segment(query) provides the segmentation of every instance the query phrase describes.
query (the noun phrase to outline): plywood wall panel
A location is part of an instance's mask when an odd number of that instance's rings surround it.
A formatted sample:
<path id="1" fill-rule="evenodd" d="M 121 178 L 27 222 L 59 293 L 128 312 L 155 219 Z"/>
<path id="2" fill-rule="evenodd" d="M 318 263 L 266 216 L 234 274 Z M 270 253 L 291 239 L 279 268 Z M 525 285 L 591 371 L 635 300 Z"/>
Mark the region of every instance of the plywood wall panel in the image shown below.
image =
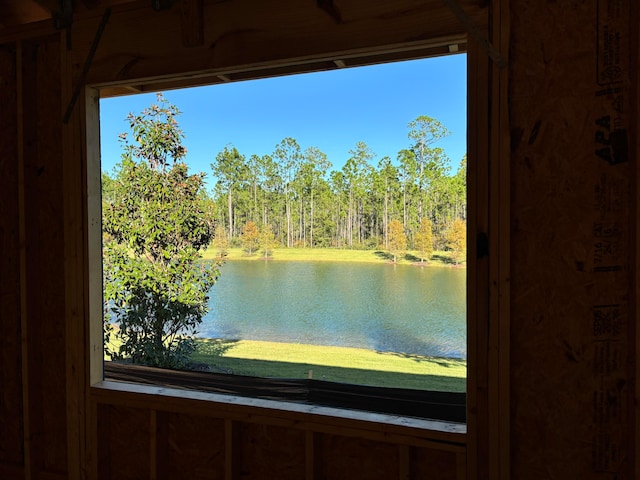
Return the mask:
<path id="1" fill-rule="evenodd" d="M 296 480 L 305 477 L 305 433 L 301 430 L 262 424 L 244 423 L 233 427 L 238 428 L 237 441 L 237 451 L 232 453 L 235 457 L 233 463 L 240 470 L 233 473 L 234 478 L 259 479 L 270 480 L 275 478 Z"/>
<path id="2" fill-rule="evenodd" d="M 220 419 L 175 413 L 158 413 L 158 437 L 157 441 L 158 455 L 158 462 L 157 475 L 159 480 L 200 479 L 207 479 L 212 480 L 225 478 L 225 447 L 224 443 L 225 433 L 225 426 L 224 421 Z"/>
<path id="3" fill-rule="evenodd" d="M 97 455 L 99 476 L 99 480 L 136 480 L 150 478 L 151 466 L 151 433 L 150 429 L 151 421 L 151 411 L 144 409 L 105 405 L 98 405 L 98 446 Z"/>
<path id="4" fill-rule="evenodd" d="M 459 480 L 457 475 L 456 466 L 457 459 L 456 454 L 452 452 L 429 449 L 412 448 L 410 452 L 410 472 L 411 478 L 419 479 L 440 480 Z"/>
<path id="5" fill-rule="evenodd" d="M 22 465 L 24 460 L 22 388 L 21 335 L 21 321 L 20 308 L 21 302 L 19 229 L 19 177 L 17 113 L 17 91 L 16 44 L 0 46 L 0 130 L 0 151 L 2 155 L 0 162 L 0 176 L 5 182 L 0 190 L 0 253 L 0 280 L 0 368 L 0 464 Z"/>
<path id="6" fill-rule="evenodd" d="M 23 71 L 24 139 L 24 171 L 27 296 L 26 300 L 29 400 L 33 470 L 62 474 L 66 472 L 67 455 L 66 446 L 65 310 L 63 280 L 64 270 L 62 162 L 62 129 L 59 121 L 61 109 L 60 45 L 57 37 L 24 43 L 22 58 Z"/>
<path id="7" fill-rule="evenodd" d="M 512 478 L 525 479 L 554 478 L 633 478 L 630 439 L 634 346 L 629 312 L 635 299 L 631 286 L 631 256 L 630 233 L 637 219 L 631 217 L 631 196 L 637 167 L 627 148 L 630 121 L 629 0 L 604 0 L 588 2 L 540 2 L 525 0 L 512 3 L 512 38 L 510 56 L 512 144 L 511 340 Z"/>
<path id="8" fill-rule="evenodd" d="M 317 439 L 316 455 L 317 469 L 320 473 L 319 477 L 329 479 L 351 479 L 355 478 L 389 480 L 398 478 L 400 470 L 400 459 L 398 447 L 390 443 L 377 442 L 358 438 L 329 435 L 319 435 Z"/>

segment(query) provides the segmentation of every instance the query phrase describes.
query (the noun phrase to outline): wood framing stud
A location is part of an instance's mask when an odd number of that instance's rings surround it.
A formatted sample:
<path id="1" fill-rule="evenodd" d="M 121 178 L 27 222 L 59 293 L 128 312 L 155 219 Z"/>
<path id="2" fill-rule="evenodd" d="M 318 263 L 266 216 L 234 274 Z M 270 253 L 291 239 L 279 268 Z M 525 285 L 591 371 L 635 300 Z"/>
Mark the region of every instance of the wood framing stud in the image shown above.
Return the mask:
<path id="1" fill-rule="evenodd" d="M 504 68 L 508 65 L 506 61 L 499 52 L 488 39 L 478 28 L 464 11 L 457 0 L 443 0 L 443 1 L 455 15 L 468 32 L 486 52 L 493 61 L 501 68 Z"/>

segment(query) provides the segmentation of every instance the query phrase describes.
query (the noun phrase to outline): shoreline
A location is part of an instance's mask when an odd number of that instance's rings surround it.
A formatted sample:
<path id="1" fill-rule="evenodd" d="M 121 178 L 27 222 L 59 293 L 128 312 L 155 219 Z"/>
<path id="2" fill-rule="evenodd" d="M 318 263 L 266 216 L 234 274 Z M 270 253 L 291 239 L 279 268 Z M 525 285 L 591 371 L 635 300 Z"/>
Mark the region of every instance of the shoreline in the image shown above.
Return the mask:
<path id="1" fill-rule="evenodd" d="M 394 264 L 387 253 L 379 249 L 367 250 L 359 250 L 328 248 L 299 248 L 295 247 L 275 249 L 272 255 L 265 259 L 263 254 L 256 253 L 249 256 L 240 247 L 227 248 L 227 254 L 224 258 L 225 261 L 283 261 L 354 263 L 384 264 L 391 265 L 405 265 L 426 268 L 436 267 L 441 268 L 445 267 L 452 268 L 466 268 L 466 262 L 457 265 L 451 261 L 449 252 L 436 251 L 429 261 L 421 262 L 417 251 L 408 251 L 404 258 Z M 209 261 L 218 259 L 218 249 L 210 247 L 202 253 L 202 260 Z"/>

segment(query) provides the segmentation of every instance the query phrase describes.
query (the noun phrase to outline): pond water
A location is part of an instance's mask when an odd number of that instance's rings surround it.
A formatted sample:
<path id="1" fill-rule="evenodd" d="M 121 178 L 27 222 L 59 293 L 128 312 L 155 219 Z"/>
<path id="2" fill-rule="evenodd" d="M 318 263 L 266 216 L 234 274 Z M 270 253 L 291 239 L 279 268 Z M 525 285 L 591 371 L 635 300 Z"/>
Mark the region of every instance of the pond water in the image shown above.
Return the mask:
<path id="1" fill-rule="evenodd" d="M 239 261 L 229 262 L 222 267 L 220 279 L 210 292 L 209 311 L 200 328 L 200 336 L 211 338 L 243 339 L 354 347 L 387 352 L 466 359 L 466 269 L 403 265 L 315 262 Z"/>

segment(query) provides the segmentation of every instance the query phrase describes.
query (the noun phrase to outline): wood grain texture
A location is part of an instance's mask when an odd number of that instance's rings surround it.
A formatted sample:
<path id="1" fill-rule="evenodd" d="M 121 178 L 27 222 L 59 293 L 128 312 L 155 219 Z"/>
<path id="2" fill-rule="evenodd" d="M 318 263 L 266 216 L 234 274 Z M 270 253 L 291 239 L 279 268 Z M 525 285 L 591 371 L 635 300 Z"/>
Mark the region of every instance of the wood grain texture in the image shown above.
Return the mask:
<path id="1" fill-rule="evenodd" d="M 369 51 L 423 45 L 449 37 L 465 35 L 464 28 L 449 8 L 439 0 L 401 0 L 394 2 L 361 0 L 334 4 L 341 10 L 341 21 L 337 23 L 313 2 L 286 0 L 275 7 L 269 3 L 253 0 L 249 2 L 206 3 L 204 7 L 204 41 L 202 47 L 183 47 L 180 8 L 156 13 L 151 11 L 148 2 L 138 2 L 121 9 L 115 9 L 96 53 L 88 80 L 88 84 L 127 84 L 142 79 L 148 80 L 183 75 L 194 77 L 200 75 L 223 74 L 244 68 L 269 67 L 329 58 L 359 51 Z M 89 45 L 98 26 L 95 18 L 74 25 L 76 45 Z M 486 9 L 479 0 L 465 0 L 460 2 L 471 20 L 479 24 L 485 24 Z M 87 54 L 86 49 L 80 48 L 75 53 L 74 66 L 79 73 Z"/>
<path id="2" fill-rule="evenodd" d="M 465 448 L 464 427 L 387 416 L 320 409 L 247 402 L 242 399 L 220 402 L 193 395 L 171 396 L 164 388 L 153 394 L 92 389 L 86 411 L 81 396 L 85 380 L 86 316 L 83 301 L 86 291 L 86 254 L 82 244 L 85 164 L 82 109 L 80 103 L 66 131 L 59 120 L 71 90 L 70 76 L 77 78 L 99 20 L 99 12 L 74 23 L 72 50 L 67 52 L 56 37 L 28 40 L 23 50 L 24 156 L 27 309 L 28 405 L 32 421 L 33 478 L 53 478 L 97 474 L 98 478 L 373 478 L 457 478 Z M 348 65 L 364 54 L 377 61 L 408 55 L 430 46 L 448 52 L 448 42 L 464 40 L 464 29 L 441 1 L 427 0 L 333 2 L 335 9 L 319 9 L 317 3 L 288 0 L 278 6 L 252 0 L 245 2 L 205 2 L 204 44 L 185 47 L 179 9 L 157 13 L 151 11 L 148 0 L 115 9 L 97 53 L 89 81 L 120 85 L 146 78 L 159 82 L 179 74 L 181 81 L 227 73 L 237 81 L 250 69 L 269 69 L 269 74 L 287 74 L 312 64 L 319 69 L 328 68 L 322 63 L 337 56 Z M 486 25 L 486 7 L 483 1 L 460 0 L 470 18 L 479 25 Z M 96 149 L 96 130 L 86 129 L 90 148 Z M 90 466 L 81 449 L 86 441 Z"/>
<path id="3" fill-rule="evenodd" d="M 295 480 L 305 478 L 305 433 L 299 430 L 283 427 L 248 423 L 244 423 L 239 426 L 239 449 L 236 453 L 239 457 L 236 464 L 239 471 L 233 472 L 233 478 L 243 479 L 270 480 L 274 478 Z"/>
<path id="4" fill-rule="evenodd" d="M 3 107 L 0 111 L 0 151 L 4 157 L 0 164 L 0 177 L 6 182 L 0 190 L 0 242 L 0 251 L 4 252 L 0 257 L 0 333 L 0 405 L 0 464 L 16 466 L 20 466 L 24 464 L 22 391 L 21 332 L 20 230 L 19 173 L 20 164 L 18 160 L 18 132 L 16 50 L 16 45 L 8 45 L 0 49 L 0 103 Z"/>
<path id="5" fill-rule="evenodd" d="M 63 256 L 64 248 L 62 162 L 62 129 L 58 120 L 61 110 L 60 45 L 56 36 L 37 41 L 24 43 L 22 55 L 23 72 L 24 138 L 24 172 L 26 255 L 27 317 L 28 381 L 32 452 L 31 467 L 34 474 L 43 471 L 66 474 L 67 464 L 66 436 L 65 311 L 64 282 L 60 280 L 65 268 Z M 61 252 L 57 256 L 50 252 Z"/>
<path id="6" fill-rule="evenodd" d="M 427 478 L 431 480 L 460 480 L 458 477 L 458 472 L 456 468 L 457 457 L 454 453 L 428 449 L 412 448 L 410 454 L 410 478 L 414 479 Z"/>
<path id="7" fill-rule="evenodd" d="M 631 323 L 628 316 L 631 297 L 630 231 L 639 220 L 631 215 L 630 191 L 636 189 L 636 161 L 624 161 L 621 150 L 612 154 L 621 162 L 609 162 L 597 153 L 614 132 L 622 137 L 628 127 L 629 103 L 628 28 L 626 9 L 632 2 L 550 2 L 542 6 L 537 1 L 512 2 L 511 80 L 510 107 L 512 126 L 512 209 L 511 374 L 512 478 L 633 478 L 628 426 L 633 422 L 628 406 L 634 399 L 629 387 L 633 382 Z M 600 82 L 604 54 L 610 75 L 619 75 L 614 83 Z M 620 22 L 611 18 L 621 12 Z"/>
<path id="8" fill-rule="evenodd" d="M 469 260 L 467 281 L 468 339 L 467 403 L 468 459 L 469 479 L 489 478 L 489 435 L 491 430 L 490 413 L 492 409 L 489 403 L 489 387 L 490 365 L 489 360 L 490 304 L 490 268 L 492 259 L 489 255 L 490 216 L 489 205 L 490 170 L 489 135 L 487 118 L 489 114 L 489 59 L 481 53 L 481 46 L 470 40 L 468 62 L 468 153 L 469 157 L 467 187 L 468 215 L 468 232 L 469 238 L 467 255 Z"/>
<path id="9" fill-rule="evenodd" d="M 224 462 L 225 450 L 224 443 L 225 431 L 224 420 L 214 418 L 172 413 L 160 412 L 158 416 L 158 466 L 157 471 L 159 480 L 190 479 L 224 479 Z"/>
<path id="10" fill-rule="evenodd" d="M 99 478 L 105 480 L 134 480 L 150 478 L 150 410 L 100 405 L 98 409 L 98 430 L 99 434 L 97 455 Z"/>
<path id="11" fill-rule="evenodd" d="M 635 167 L 635 200 L 633 204 L 632 218 L 636 219 L 634 232 L 632 232 L 633 244 L 632 256 L 635 267 L 635 277 L 633 281 L 633 303 L 630 317 L 634 320 L 631 324 L 631 329 L 635 328 L 635 342 L 630 351 L 631 358 L 635 358 L 635 395 L 636 401 L 634 405 L 630 405 L 630 414 L 635 421 L 634 430 L 629 432 L 629 442 L 634 448 L 632 454 L 635 460 L 634 474 L 636 478 L 640 478 L 640 405 L 637 400 L 640 396 L 640 307 L 639 303 L 640 291 L 640 224 L 638 220 L 640 213 L 640 170 L 638 166 L 640 150 L 640 119 L 638 113 L 640 109 L 640 87 L 631 90 L 631 100 L 636 113 L 631 119 L 630 133 L 635 142 L 630 143 L 631 154 Z M 631 7 L 630 21 L 631 45 L 631 84 L 638 86 L 640 81 L 640 6 L 636 1 Z"/>
<path id="12" fill-rule="evenodd" d="M 317 460 L 320 472 L 319 478 L 344 479 L 350 478 L 383 479 L 397 479 L 400 471 L 400 461 L 398 447 L 390 443 L 376 442 L 358 438 L 353 438 L 327 434 L 320 436 L 317 441 Z"/>

